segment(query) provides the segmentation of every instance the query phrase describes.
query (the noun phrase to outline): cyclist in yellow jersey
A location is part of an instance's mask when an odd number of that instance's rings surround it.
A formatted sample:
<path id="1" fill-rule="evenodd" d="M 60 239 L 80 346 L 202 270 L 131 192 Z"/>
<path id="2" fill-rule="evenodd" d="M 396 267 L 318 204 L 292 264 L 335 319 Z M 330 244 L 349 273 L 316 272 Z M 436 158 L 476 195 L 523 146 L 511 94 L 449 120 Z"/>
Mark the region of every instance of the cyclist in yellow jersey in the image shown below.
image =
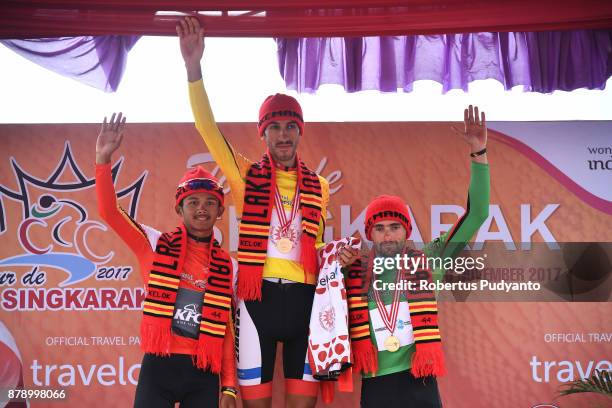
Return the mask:
<path id="1" fill-rule="evenodd" d="M 189 84 L 189 95 L 196 126 L 210 152 L 229 182 L 238 215 L 241 219 L 239 231 L 237 294 L 240 300 L 236 313 L 236 340 L 238 376 L 243 401 L 246 408 L 271 407 L 272 384 L 277 342 L 283 342 L 283 361 L 287 407 L 315 407 L 319 383 L 311 375 L 307 357 L 308 329 L 317 273 L 317 249 L 323 246 L 326 211 L 329 199 L 329 186 L 327 181 L 309 168 L 299 159 L 298 144 L 304 133 L 304 124 L 301 107 L 293 97 L 282 94 L 271 95 L 265 99 L 259 111 L 258 133 L 268 149 L 259 162 L 254 162 L 236 152 L 218 129 L 204 88 L 200 63 L 204 49 L 203 32 L 197 19 L 188 16 L 177 25 L 182 55 L 185 62 Z M 357 258 L 357 252 L 347 248 L 340 255 L 341 264 L 347 265 Z"/>

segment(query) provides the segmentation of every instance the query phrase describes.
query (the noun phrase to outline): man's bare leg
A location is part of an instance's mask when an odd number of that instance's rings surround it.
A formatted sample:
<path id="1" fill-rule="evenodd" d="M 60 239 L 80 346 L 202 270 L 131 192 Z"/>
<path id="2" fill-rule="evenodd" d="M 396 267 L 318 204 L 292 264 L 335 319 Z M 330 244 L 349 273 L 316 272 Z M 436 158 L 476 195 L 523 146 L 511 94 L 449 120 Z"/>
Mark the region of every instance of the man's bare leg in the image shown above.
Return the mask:
<path id="1" fill-rule="evenodd" d="M 317 397 L 306 396 L 304 395 L 286 394 L 285 402 L 286 402 L 285 408 L 314 408 L 317 401 Z"/>
<path id="2" fill-rule="evenodd" d="M 242 400 L 242 401 L 244 408 L 271 408 L 272 406 L 272 398 L 270 397 L 271 398 L 267 398 L 248 400 Z"/>

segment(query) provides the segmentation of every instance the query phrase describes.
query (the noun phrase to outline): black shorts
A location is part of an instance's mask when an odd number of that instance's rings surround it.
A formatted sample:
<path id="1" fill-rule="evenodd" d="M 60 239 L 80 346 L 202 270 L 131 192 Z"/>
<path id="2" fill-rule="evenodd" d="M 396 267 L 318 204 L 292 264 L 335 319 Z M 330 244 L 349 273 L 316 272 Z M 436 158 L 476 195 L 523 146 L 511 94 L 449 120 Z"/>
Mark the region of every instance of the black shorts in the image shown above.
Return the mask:
<path id="1" fill-rule="evenodd" d="M 262 287 L 262 301 L 241 301 L 238 306 L 236 316 L 236 338 L 238 378 L 241 386 L 254 386 L 271 382 L 273 380 L 277 342 L 283 343 L 283 365 L 285 378 L 315 382 L 307 361 L 307 351 L 310 317 L 315 289 L 314 285 L 299 283 L 278 283 L 264 280 Z"/>
<path id="2" fill-rule="evenodd" d="M 143 358 L 137 385 L 134 406 L 138 408 L 174 408 L 176 402 L 180 403 L 180 408 L 203 407 L 218 407 L 219 395 L 219 376 L 210 372 L 199 369 L 194 366 L 191 355 L 176 354 L 166 357 L 161 357 L 146 353 Z"/>
<path id="3" fill-rule="evenodd" d="M 433 377 L 415 378 L 408 369 L 407 371 L 370 378 L 363 378 L 362 382 L 361 397 L 361 407 L 364 408 L 402 408 L 406 407 L 415 408 L 440 408 L 442 407 L 436 379 Z"/>

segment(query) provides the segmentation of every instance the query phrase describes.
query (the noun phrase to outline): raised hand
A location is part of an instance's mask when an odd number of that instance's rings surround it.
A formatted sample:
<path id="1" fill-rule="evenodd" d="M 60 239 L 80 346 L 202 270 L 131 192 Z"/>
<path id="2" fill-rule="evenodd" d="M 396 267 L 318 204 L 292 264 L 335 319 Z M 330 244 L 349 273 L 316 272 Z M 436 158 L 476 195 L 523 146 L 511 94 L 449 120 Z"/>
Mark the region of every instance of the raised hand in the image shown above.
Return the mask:
<path id="1" fill-rule="evenodd" d="M 193 82 L 201 77 L 200 61 L 203 55 L 204 45 L 203 28 L 201 28 L 199 21 L 193 17 L 184 17 L 176 26 L 176 30 L 180 40 L 180 49 L 188 74 L 188 79 Z"/>
<path id="2" fill-rule="evenodd" d="M 470 145 L 472 153 L 478 152 L 485 148 L 487 144 L 487 131 L 485 113 L 481 112 L 480 117 L 478 106 L 474 107 L 470 104 L 469 107 L 464 110 L 464 129 L 461 130 L 454 126 L 450 127 L 454 132 L 459 135 Z"/>
<path id="3" fill-rule="evenodd" d="M 110 163 L 112 154 L 120 147 L 123 138 L 123 134 L 125 127 L 126 119 L 120 111 L 119 114 L 113 113 L 109 122 L 105 116 L 96 144 L 96 163 L 101 164 Z"/>

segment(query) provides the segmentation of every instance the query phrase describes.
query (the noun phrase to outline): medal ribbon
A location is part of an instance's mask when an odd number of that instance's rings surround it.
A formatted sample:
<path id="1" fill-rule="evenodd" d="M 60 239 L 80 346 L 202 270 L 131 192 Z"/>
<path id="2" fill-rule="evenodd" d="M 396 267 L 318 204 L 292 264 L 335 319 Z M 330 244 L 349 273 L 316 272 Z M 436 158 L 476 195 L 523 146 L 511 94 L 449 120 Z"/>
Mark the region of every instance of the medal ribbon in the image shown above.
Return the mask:
<path id="1" fill-rule="evenodd" d="M 394 291 L 393 298 L 389 314 L 387 314 L 387 310 L 377 290 L 374 289 L 374 295 L 377 306 L 382 320 L 385 326 L 392 336 L 394 335 L 394 331 L 397 323 L 397 318 L 399 311 L 399 300 L 401 291 L 396 289 Z M 395 282 L 396 286 L 400 282 L 401 276 L 400 269 L 397 273 Z"/>
<path id="2" fill-rule="evenodd" d="M 300 196 L 299 185 L 300 184 L 296 183 L 296 188 L 292 205 L 291 213 L 289 219 L 287 219 L 281 197 L 280 192 L 277 185 L 275 185 L 275 210 L 277 213 L 282 233 L 286 233 L 296 216 L 299 208 L 299 200 Z"/>

